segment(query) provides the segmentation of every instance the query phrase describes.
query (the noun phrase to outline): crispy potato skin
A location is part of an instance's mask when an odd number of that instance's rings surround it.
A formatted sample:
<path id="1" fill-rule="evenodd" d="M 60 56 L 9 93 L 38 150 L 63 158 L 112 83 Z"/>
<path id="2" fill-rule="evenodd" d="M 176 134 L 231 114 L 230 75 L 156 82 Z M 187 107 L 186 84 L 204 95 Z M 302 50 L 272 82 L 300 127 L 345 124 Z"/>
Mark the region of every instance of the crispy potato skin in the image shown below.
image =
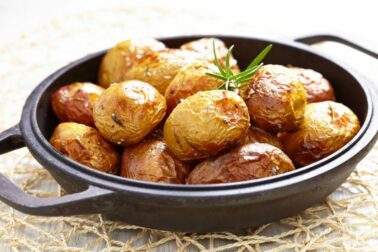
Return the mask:
<path id="1" fill-rule="evenodd" d="M 290 159 L 285 153 L 276 147 L 268 144 L 258 143 L 253 143 L 240 146 L 222 155 L 204 161 L 197 165 L 190 174 L 186 181 L 187 184 L 211 184 L 237 182 L 256 179 L 275 175 L 287 172 L 295 169 L 295 168 Z"/>
<path id="2" fill-rule="evenodd" d="M 167 102 L 167 110 L 169 114 L 181 101 L 190 96 L 200 91 L 213 90 L 222 84 L 223 81 L 206 75 L 207 72 L 218 72 L 216 66 L 206 61 L 201 61 L 185 67 L 183 67 L 177 74 L 170 83 L 165 93 L 165 95 Z"/>
<path id="3" fill-rule="evenodd" d="M 203 60 L 204 56 L 200 54 L 196 53 L 192 51 L 176 49 L 167 49 L 147 54 L 139 60 L 135 61 L 131 68 L 125 75 L 127 80 L 138 80 L 146 82 L 150 84 L 156 88 L 160 93 L 164 95 L 167 88 L 169 84 L 179 71 L 183 67 L 194 63 L 199 60 Z"/>
<path id="4" fill-rule="evenodd" d="M 129 146 L 138 143 L 156 127 L 165 116 L 166 108 L 166 103 L 165 99 L 155 88 L 148 84 L 140 81 L 126 81 L 116 84 L 112 84 L 100 97 L 94 109 L 94 121 L 97 128 L 103 137 L 109 141 L 124 146 Z"/>
<path id="5" fill-rule="evenodd" d="M 269 131 L 275 132 L 295 130 L 299 125 L 303 119 L 306 102 L 306 93 L 302 83 L 298 79 L 288 68 L 278 65 L 265 65 L 259 69 L 252 79 L 250 85 L 242 91 L 242 95 L 245 100 L 248 107 L 251 118 L 252 124 Z"/>
<path id="6" fill-rule="evenodd" d="M 223 150 L 238 143 L 246 134 L 250 124 L 248 110 L 242 98 L 234 92 L 222 90 L 214 90 L 210 91 L 201 91 L 189 97 L 183 101 L 172 111 L 167 120 L 164 127 L 164 139 L 168 147 L 176 157 L 182 160 L 193 160 L 200 159 L 216 155 Z"/>
<path id="7" fill-rule="evenodd" d="M 85 125 L 72 122 L 65 122 L 59 124 L 54 131 L 50 141 L 56 150 L 60 152 L 64 155 L 82 164 L 97 170 L 113 174 L 116 174 L 118 170 L 119 156 L 114 147 L 109 143 L 103 139 L 96 129 Z"/>
<path id="8" fill-rule="evenodd" d="M 161 183 L 165 183 L 184 184 L 186 178 L 189 174 L 190 170 L 188 165 L 177 159 L 174 155 L 170 153 L 166 145 L 161 137 L 154 137 L 142 142 L 135 146 L 125 149 L 122 156 L 121 176 L 133 179 Z"/>
<path id="9" fill-rule="evenodd" d="M 282 150 L 283 150 L 283 147 L 281 143 L 277 137 L 271 133 L 257 127 L 251 126 L 248 131 L 248 132 L 246 136 L 242 141 L 241 145 L 253 143 L 264 143 L 272 145 Z"/>
<path id="10" fill-rule="evenodd" d="M 356 115 L 347 107 L 342 104 L 331 101 L 326 101 L 322 102 L 308 104 L 306 107 L 305 116 L 298 131 L 282 134 L 280 137 L 284 147 L 285 152 L 289 155 L 295 164 L 302 166 L 310 164 L 323 158 L 331 154 L 341 148 L 347 143 L 356 135 L 360 128 L 360 124 Z"/>
<path id="11" fill-rule="evenodd" d="M 180 47 L 181 49 L 194 51 L 203 54 L 208 61 L 214 63 L 213 42 L 214 40 L 215 44 L 215 47 L 218 59 L 219 59 L 222 66 L 225 67 L 226 57 L 228 50 L 228 49 L 223 41 L 219 39 L 215 38 L 203 38 L 201 39 L 195 40 L 184 44 Z M 239 66 L 238 68 L 237 62 L 231 54 L 230 61 L 231 68 L 235 74 L 240 72 Z"/>
<path id="12" fill-rule="evenodd" d="M 93 108 L 97 100 L 104 90 L 103 88 L 97 85 L 90 83 L 86 83 L 77 82 L 62 87 L 53 93 L 51 100 L 52 109 L 57 117 L 61 122 L 66 122 L 70 121 L 88 125 L 89 126 L 94 126 L 93 117 Z"/>
<path id="13" fill-rule="evenodd" d="M 302 82 L 306 91 L 307 97 L 307 103 L 311 103 L 330 100 L 331 101 L 335 101 L 335 96 L 333 88 L 327 79 L 324 78 L 323 75 L 311 69 L 306 69 L 295 67 L 289 69 L 291 69 L 299 78 L 300 82 Z"/>
<path id="14" fill-rule="evenodd" d="M 156 51 L 165 49 L 165 45 L 157 40 L 149 38 L 137 38 L 133 39 L 130 39 L 117 44 L 106 53 L 101 63 L 98 75 L 98 84 L 106 88 L 111 84 L 119 82 L 126 80 L 125 73 L 130 69 L 134 62 L 142 57 L 146 54 Z"/>

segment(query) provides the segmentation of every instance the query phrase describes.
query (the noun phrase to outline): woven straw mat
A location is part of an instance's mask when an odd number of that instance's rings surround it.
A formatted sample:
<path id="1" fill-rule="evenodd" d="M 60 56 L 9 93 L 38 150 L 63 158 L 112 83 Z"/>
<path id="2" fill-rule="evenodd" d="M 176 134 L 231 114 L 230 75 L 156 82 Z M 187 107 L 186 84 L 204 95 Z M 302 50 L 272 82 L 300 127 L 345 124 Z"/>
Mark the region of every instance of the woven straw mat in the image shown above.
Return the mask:
<path id="1" fill-rule="evenodd" d="M 284 250 L 293 251 L 321 250 L 330 251 L 377 251 L 378 239 L 378 181 L 376 175 L 378 171 L 378 145 L 370 153 L 357 167 L 353 173 L 341 187 L 324 201 L 294 216 L 253 229 L 246 230 L 236 234 L 228 232 L 200 234 L 192 233 L 175 233 L 144 228 L 120 222 L 103 220 L 101 215 L 95 215 L 64 217 L 38 217 L 26 215 L 14 210 L 0 202 L 0 251 L 144 251 L 148 250 L 161 251 L 280 251 Z M 86 54 L 106 48 L 129 36 L 151 36 L 208 33 L 229 33 L 259 36 L 282 37 L 279 27 L 261 27 L 236 19 L 221 26 L 219 24 L 223 17 L 219 14 L 197 13 L 181 10 L 173 12 L 160 7 L 146 7 L 141 11 L 130 8 L 107 9 L 55 19 L 46 25 L 11 42 L 0 47 L 0 107 L 1 111 L 0 130 L 4 130 L 18 122 L 24 101 L 36 84 L 53 71 L 67 63 Z M 0 171 L 31 195 L 42 197 L 60 196 L 60 188 L 45 169 L 36 162 L 25 148 L 0 156 Z M 377 64 L 369 59 L 357 54 L 352 61 L 360 61 L 363 73 L 377 82 Z M 329 43 L 316 46 L 320 50 L 340 58 L 350 63 L 342 46 Z"/>

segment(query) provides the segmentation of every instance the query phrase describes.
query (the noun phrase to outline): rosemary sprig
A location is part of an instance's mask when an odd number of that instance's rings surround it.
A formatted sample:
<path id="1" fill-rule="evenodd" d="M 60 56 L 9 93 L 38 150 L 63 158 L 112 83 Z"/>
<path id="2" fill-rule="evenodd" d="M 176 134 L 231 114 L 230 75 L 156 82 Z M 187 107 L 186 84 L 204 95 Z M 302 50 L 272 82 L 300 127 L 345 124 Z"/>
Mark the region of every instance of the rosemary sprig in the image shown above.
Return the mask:
<path id="1" fill-rule="evenodd" d="M 206 73 L 207 75 L 224 81 L 223 84 L 218 87 L 218 89 L 233 91 L 237 89 L 241 89 L 247 86 L 249 84 L 242 84 L 249 81 L 250 81 L 252 77 L 263 65 L 262 61 L 272 48 L 271 44 L 261 51 L 256 57 L 248 66 L 245 70 L 237 74 L 234 74 L 231 69 L 230 62 L 231 53 L 234 46 L 233 44 L 228 50 L 226 57 L 225 66 L 225 70 L 221 65 L 216 53 L 215 45 L 215 41 L 213 39 L 213 44 L 214 62 L 218 69 L 220 73 Z"/>

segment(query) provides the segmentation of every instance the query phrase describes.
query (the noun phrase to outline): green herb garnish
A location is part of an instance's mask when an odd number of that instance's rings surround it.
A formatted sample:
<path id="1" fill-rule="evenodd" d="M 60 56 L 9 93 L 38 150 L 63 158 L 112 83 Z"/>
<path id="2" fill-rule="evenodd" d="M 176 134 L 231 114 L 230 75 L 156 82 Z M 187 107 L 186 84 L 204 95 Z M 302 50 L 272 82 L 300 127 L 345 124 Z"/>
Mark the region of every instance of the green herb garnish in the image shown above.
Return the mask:
<path id="1" fill-rule="evenodd" d="M 233 44 L 228 50 L 226 57 L 225 66 L 225 70 L 221 65 L 216 53 L 215 45 L 215 41 L 213 39 L 213 44 L 214 62 L 218 69 L 220 73 L 206 73 L 207 75 L 224 81 L 222 85 L 220 85 L 217 89 L 233 91 L 237 89 L 241 89 L 247 86 L 249 84 L 242 84 L 249 81 L 250 81 L 252 77 L 263 65 L 262 61 L 272 48 L 271 44 L 261 51 L 256 57 L 248 66 L 245 70 L 237 74 L 234 74 L 231 69 L 230 62 L 231 53 L 234 46 Z"/>

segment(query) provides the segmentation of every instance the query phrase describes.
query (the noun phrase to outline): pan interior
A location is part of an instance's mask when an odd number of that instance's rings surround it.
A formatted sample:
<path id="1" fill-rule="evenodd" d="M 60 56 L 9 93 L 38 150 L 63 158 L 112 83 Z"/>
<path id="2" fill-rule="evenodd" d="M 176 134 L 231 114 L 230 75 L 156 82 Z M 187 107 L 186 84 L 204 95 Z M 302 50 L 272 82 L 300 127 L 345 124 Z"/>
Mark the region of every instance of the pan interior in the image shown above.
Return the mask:
<path id="1" fill-rule="evenodd" d="M 323 74 L 331 83 L 335 90 L 337 101 L 346 105 L 356 113 L 362 124 L 365 122 L 368 109 L 368 104 L 366 95 L 360 83 L 345 69 L 333 62 L 312 52 L 305 50 L 283 43 L 273 43 L 273 48 L 265 60 L 264 64 L 273 64 L 290 65 L 313 69 Z M 84 60 L 76 63 L 48 79 L 46 83 L 47 87 L 38 102 L 37 107 L 37 119 L 38 125 L 45 138 L 49 139 L 58 122 L 51 109 L 50 102 L 52 93 L 60 87 L 73 82 L 82 81 L 97 82 L 97 74 L 100 63 L 104 53 L 98 53 L 88 57 Z M 234 55 L 242 69 L 247 66 L 252 59 L 270 42 L 263 40 L 247 38 L 232 37 L 222 36 L 221 39 L 225 41 L 228 46 L 235 44 Z M 201 37 L 190 36 L 188 37 L 181 37 L 162 40 L 168 47 L 177 48 L 182 44 Z"/>

